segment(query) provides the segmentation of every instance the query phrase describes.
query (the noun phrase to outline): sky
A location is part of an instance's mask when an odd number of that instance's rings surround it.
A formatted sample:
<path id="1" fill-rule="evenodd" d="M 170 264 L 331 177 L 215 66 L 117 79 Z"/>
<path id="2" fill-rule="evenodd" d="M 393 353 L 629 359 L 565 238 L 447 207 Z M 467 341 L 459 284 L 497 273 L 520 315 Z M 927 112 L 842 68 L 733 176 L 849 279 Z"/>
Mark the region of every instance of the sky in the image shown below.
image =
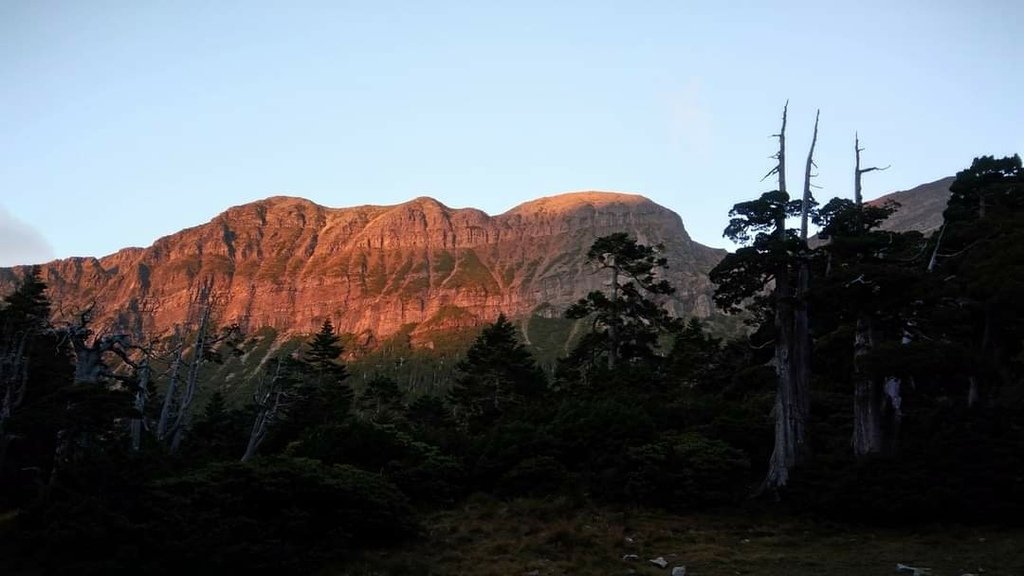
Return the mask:
<path id="1" fill-rule="evenodd" d="M 208 221 L 228 207 L 275 195 L 302 196 L 329 207 L 398 203 L 426 194 L 452 207 L 476 207 L 495 215 L 529 199 L 577 190 L 611 190 L 641 194 L 680 213 L 691 237 L 707 245 L 730 247 L 721 234 L 733 205 L 774 187 L 760 178 L 771 169 L 782 105 L 789 100 L 788 175 L 792 192 L 799 188 L 816 108 L 821 110 L 816 196 L 820 199 L 852 195 L 853 137 L 859 131 L 865 164 L 892 167 L 865 177 L 866 198 L 951 176 L 978 156 L 1024 153 L 1024 12 L 1015 0 L 901 0 L 848 2 L 694 1 L 442 1 L 106 1 L 4 0 L 0 13 L 0 266 L 71 256 L 102 256 L 128 246 L 147 246 L 160 237 Z"/>

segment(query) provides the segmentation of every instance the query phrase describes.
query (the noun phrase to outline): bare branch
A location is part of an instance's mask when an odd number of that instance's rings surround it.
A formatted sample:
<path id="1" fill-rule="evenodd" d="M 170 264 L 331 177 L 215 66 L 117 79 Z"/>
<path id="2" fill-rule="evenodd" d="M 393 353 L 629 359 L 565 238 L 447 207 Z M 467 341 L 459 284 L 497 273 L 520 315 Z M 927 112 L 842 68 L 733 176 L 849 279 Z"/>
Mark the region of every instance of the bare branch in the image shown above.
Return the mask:
<path id="1" fill-rule="evenodd" d="M 861 174 L 866 173 L 874 171 L 883 171 L 889 169 L 892 165 L 888 165 L 884 167 L 871 167 L 863 169 L 860 170 Z"/>
<path id="2" fill-rule="evenodd" d="M 816 113 L 815 121 L 812 139 L 806 163 L 803 196 L 801 204 L 801 239 L 806 242 L 808 234 L 808 220 L 811 202 L 813 199 L 811 193 L 812 166 L 814 166 L 813 157 L 817 141 L 820 112 L 820 108 Z"/>

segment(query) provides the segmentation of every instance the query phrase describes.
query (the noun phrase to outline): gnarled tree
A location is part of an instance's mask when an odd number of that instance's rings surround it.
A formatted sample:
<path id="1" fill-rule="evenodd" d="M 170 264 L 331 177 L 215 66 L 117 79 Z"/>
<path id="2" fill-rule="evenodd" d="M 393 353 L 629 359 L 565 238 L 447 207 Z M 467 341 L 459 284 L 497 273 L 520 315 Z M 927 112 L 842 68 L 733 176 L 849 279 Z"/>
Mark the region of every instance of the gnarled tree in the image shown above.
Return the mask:
<path id="1" fill-rule="evenodd" d="M 730 212 L 730 222 L 723 235 L 744 246 L 728 255 L 710 273 L 711 280 L 716 284 L 715 302 L 726 311 L 737 311 L 745 307 L 759 315 L 764 323 L 771 319 L 777 387 L 773 414 L 775 421 L 774 446 L 762 491 L 775 492 L 788 484 L 791 469 L 802 460 L 806 452 L 806 437 L 809 402 L 808 388 L 810 352 L 805 298 L 809 271 L 798 272 L 808 255 L 806 244 L 806 220 L 813 206 L 810 183 L 814 143 L 808 157 L 803 200 L 791 201 L 786 189 L 786 130 L 788 102 L 783 112 L 781 131 L 775 135 L 779 142 L 778 152 L 773 156 L 778 162 L 764 178 L 777 175 L 778 189 L 762 194 L 759 199 L 736 204 Z M 801 232 L 787 228 L 787 218 L 801 216 Z M 814 142 L 817 135 L 816 120 Z"/>

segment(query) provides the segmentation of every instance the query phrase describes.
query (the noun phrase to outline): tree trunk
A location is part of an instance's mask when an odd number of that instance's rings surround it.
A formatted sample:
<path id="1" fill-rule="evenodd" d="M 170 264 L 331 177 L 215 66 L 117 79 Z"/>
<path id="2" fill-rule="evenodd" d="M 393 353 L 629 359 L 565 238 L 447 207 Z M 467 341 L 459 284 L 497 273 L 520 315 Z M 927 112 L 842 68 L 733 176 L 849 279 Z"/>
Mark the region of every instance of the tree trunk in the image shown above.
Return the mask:
<path id="1" fill-rule="evenodd" d="M 163 441 L 166 437 L 169 431 L 170 422 L 173 415 L 173 405 L 177 396 L 177 390 L 180 378 L 180 371 L 182 362 L 183 350 L 183 339 L 179 327 L 175 326 L 174 342 L 169 380 L 165 393 L 157 428 L 157 439 Z"/>
<path id="2" fill-rule="evenodd" d="M 861 309 L 858 314 L 855 328 L 854 343 L 854 397 L 853 401 L 854 419 L 854 429 L 851 441 L 854 453 L 858 457 L 882 453 L 885 448 L 885 436 L 883 428 L 883 414 L 886 396 L 881 382 L 863 372 L 862 359 L 874 346 L 874 329 L 870 311 Z M 860 155 L 859 136 L 855 134 L 855 172 L 854 199 L 857 210 L 857 234 L 866 234 L 862 217 L 863 202 L 862 191 L 862 175 L 868 172 L 887 169 L 878 167 L 861 168 Z"/>
<path id="3" fill-rule="evenodd" d="M 792 376 L 794 384 L 794 400 L 804 426 L 810 410 L 811 337 L 810 333 L 808 299 L 810 284 L 810 269 L 807 250 L 808 224 L 809 214 L 813 198 L 811 192 L 812 169 L 815 165 L 813 159 L 817 140 L 820 111 L 817 111 L 812 139 L 805 166 L 804 185 L 801 207 L 801 227 L 802 253 L 799 259 L 795 302 L 794 303 L 794 331 L 792 345 Z"/>
<path id="4" fill-rule="evenodd" d="M 192 403 L 197 393 L 199 370 L 204 360 L 204 355 L 208 344 L 209 332 L 213 306 L 212 297 L 213 282 L 211 278 L 200 285 L 196 294 L 196 304 L 199 315 L 199 320 L 191 359 L 188 365 L 188 372 L 178 405 L 174 424 L 171 432 L 172 436 L 170 450 L 172 454 L 178 451 L 184 436 L 190 423 Z"/>
<path id="5" fill-rule="evenodd" d="M 240 461 L 247 462 L 257 454 L 258 449 L 265 437 L 270 425 L 275 418 L 282 402 L 281 378 L 282 362 L 279 357 L 275 373 L 271 379 L 269 386 L 265 386 L 265 376 L 259 388 L 254 394 L 254 399 L 257 407 L 257 411 L 250 434 L 246 449 Z"/>
<path id="6" fill-rule="evenodd" d="M 790 277 L 790 265 L 784 262 L 778 266 L 775 272 L 774 300 L 775 304 L 775 366 L 777 374 L 777 393 L 774 407 L 775 427 L 774 449 L 770 459 L 768 473 L 761 489 L 776 492 L 788 483 L 791 469 L 799 463 L 805 450 L 806 417 L 804 393 L 794 377 L 792 358 L 794 336 L 793 289 Z M 779 141 L 778 164 L 776 170 L 778 174 L 780 192 L 786 194 L 785 163 L 785 133 L 788 102 L 783 114 L 782 128 L 778 135 Z M 776 213 L 775 224 L 775 233 L 780 243 L 786 240 L 786 217 L 785 204 L 781 203 Z"/>
<path id="7" fill-rule="evenodd" d="M 940 229 L 939 235 L 936 240 L 936 244 L 928 264 L 927 269 L 928 273 L 933 272 L 936 265 L 940 247 L 946 227 L 944 223 Z"/>
<path id="8" fill-rule="evenodd" d="M 608 349 L 608 370 L 614 370 L 616 366 L 619 345 L 618 338 L 618 283 L 619 269 L 614 257 L 611 257 L 612 281 L 612 294 L 611 298 L 612 306 L 612 321 L 608 328 L 608 336 L 609 340 Z"/>
<path id="9" fill-rule="evenodd" d="M 139 380 L 134 403 L 134 407 L 138 414 L 138 417 L 132 419 L 130 424 L 131 442 L 132 451 L 138 451 L 141 446 L 142 435 L 144 427 L 145 415 L 144 413 L 148 391 L 150 375 L 150 367 L 147 359 L 144 358 L 139 369 Z"/>
<path id="10" fill-rule="evenodd" d="M 980 397 L 978 382 L 976 376 L 972 375 L 968 377 L 969 387 L 968 386 L 967 404 L 968 408 L 973 408 L 977 403 Z"/>
<path id="11" fill-rule="evenodd" d="M 775 492 L 787 485 L 791 469 L 799 463 L 804 449 L 806 421 L 802 407 L 801 394 L 797 387 L 792 369 L 791 356 L 793 333 L 791 293 L 788 280 L 784 275 L 776 279 L 776 308 L 775 317 L 776 329 L 775 354 L 774 358 L 777 376 L 777 392 L 773 412 L 775 419 L 775 435 L 773 452 L 770 459 L 768 472 L 763 488 Z"/>
<path id="12" fill-rule="evenodd" d="M 0 400 L 0 473 L 2 471 L 11 437 L 6 433 L 6 424 L 23 401 L 28 381 L 28 344 L 29 338 L 27 333 L 23 333 L 18 338 L 18 346 L 11 346 L 8 350 L 0 352 L 0 382 L 3 386 L 3 396 Z"/>
<path id="13" fill-rule="evenodd" d="M 859 457 L 881 453 L 883 449 L 882 413 L 883 399 L 882 389 L 875 378 L 863 373 L 862 366 L 862 357 L 868 353 L 873 345 L 873 329 L 871 320 L 862 314 L 857 320 L 854 339 L 854 428 L 852 442 L 854 454 Z"/>
<path id="14" fill-rule="evenodd" d="M 266 410 L 260 408 L 255 418 L 246 449 L 240 460 L 242 462 L 247 462 L 255 456 L 259 447 L 265 437 L 267 426 L 267 415 Z"/>

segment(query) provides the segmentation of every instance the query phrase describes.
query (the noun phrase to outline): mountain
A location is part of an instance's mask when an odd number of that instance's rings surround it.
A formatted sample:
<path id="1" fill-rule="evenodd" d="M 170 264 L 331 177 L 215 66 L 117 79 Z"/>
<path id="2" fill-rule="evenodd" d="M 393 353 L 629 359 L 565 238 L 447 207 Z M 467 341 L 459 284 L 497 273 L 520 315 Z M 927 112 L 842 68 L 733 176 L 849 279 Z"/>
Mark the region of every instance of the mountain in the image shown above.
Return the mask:
<path id="1" fill-rule="evenodd" d="M 901 204 L 896 212 L 882 224 L 881 229 L 897 232 L 919 231 L 927 235 L 936 230 L 941 226 L 943 219 L 942 215 L 950 195 L 949 187 L 956 178 L 947 177 L 930 183 L 920 185 L 909 190 L 893 192 L 867 203 L 874 205 L 880 205 L 890 200 Z"/>
<path id="2" fill-rule="evenodd" d="M 53 261 L 41 267 L 57 310 L 80 311 L 94 304 L 95 326 L 122 329 L 140 324 L 148 333 L 160 333 L 186 318 L 191 295 L 202 278 L 212 278 L 221 324 L 237 322 L 249 331 L 269 326 L 279 333 L 311 333 L 328 317 L 342 332 L 357 334 L 364 345 L 408 329 L 414 338 L 491 321 L 501 312 L 516 318 L 529 315 L 556 316 L 589 291 L 601 288 L 606 279 L 585 262 L 585 254 L 595 237 L 625 230 L 645 244 L 664 243 L 670 267 L 665 276 L 678 290 L 665 304 L 678 316 L 710 316 L 712 287 L 706 274 L 726 253 L 691 241 L 678 214 L 637 195 L 601 192 L 579 192 L 537 199 L 493 217 L 473 208 L 454 209 L 426 196 L 393 206 L 324 207 L 302 198 L 274 197 L 228 209 L 207 223 L 159 239 L 149 248 L 127 248 L 102 258 L 71 258 Z M 0 269 L 0 293 L 9 292 L 25 271 L 25 267 Z"/>

